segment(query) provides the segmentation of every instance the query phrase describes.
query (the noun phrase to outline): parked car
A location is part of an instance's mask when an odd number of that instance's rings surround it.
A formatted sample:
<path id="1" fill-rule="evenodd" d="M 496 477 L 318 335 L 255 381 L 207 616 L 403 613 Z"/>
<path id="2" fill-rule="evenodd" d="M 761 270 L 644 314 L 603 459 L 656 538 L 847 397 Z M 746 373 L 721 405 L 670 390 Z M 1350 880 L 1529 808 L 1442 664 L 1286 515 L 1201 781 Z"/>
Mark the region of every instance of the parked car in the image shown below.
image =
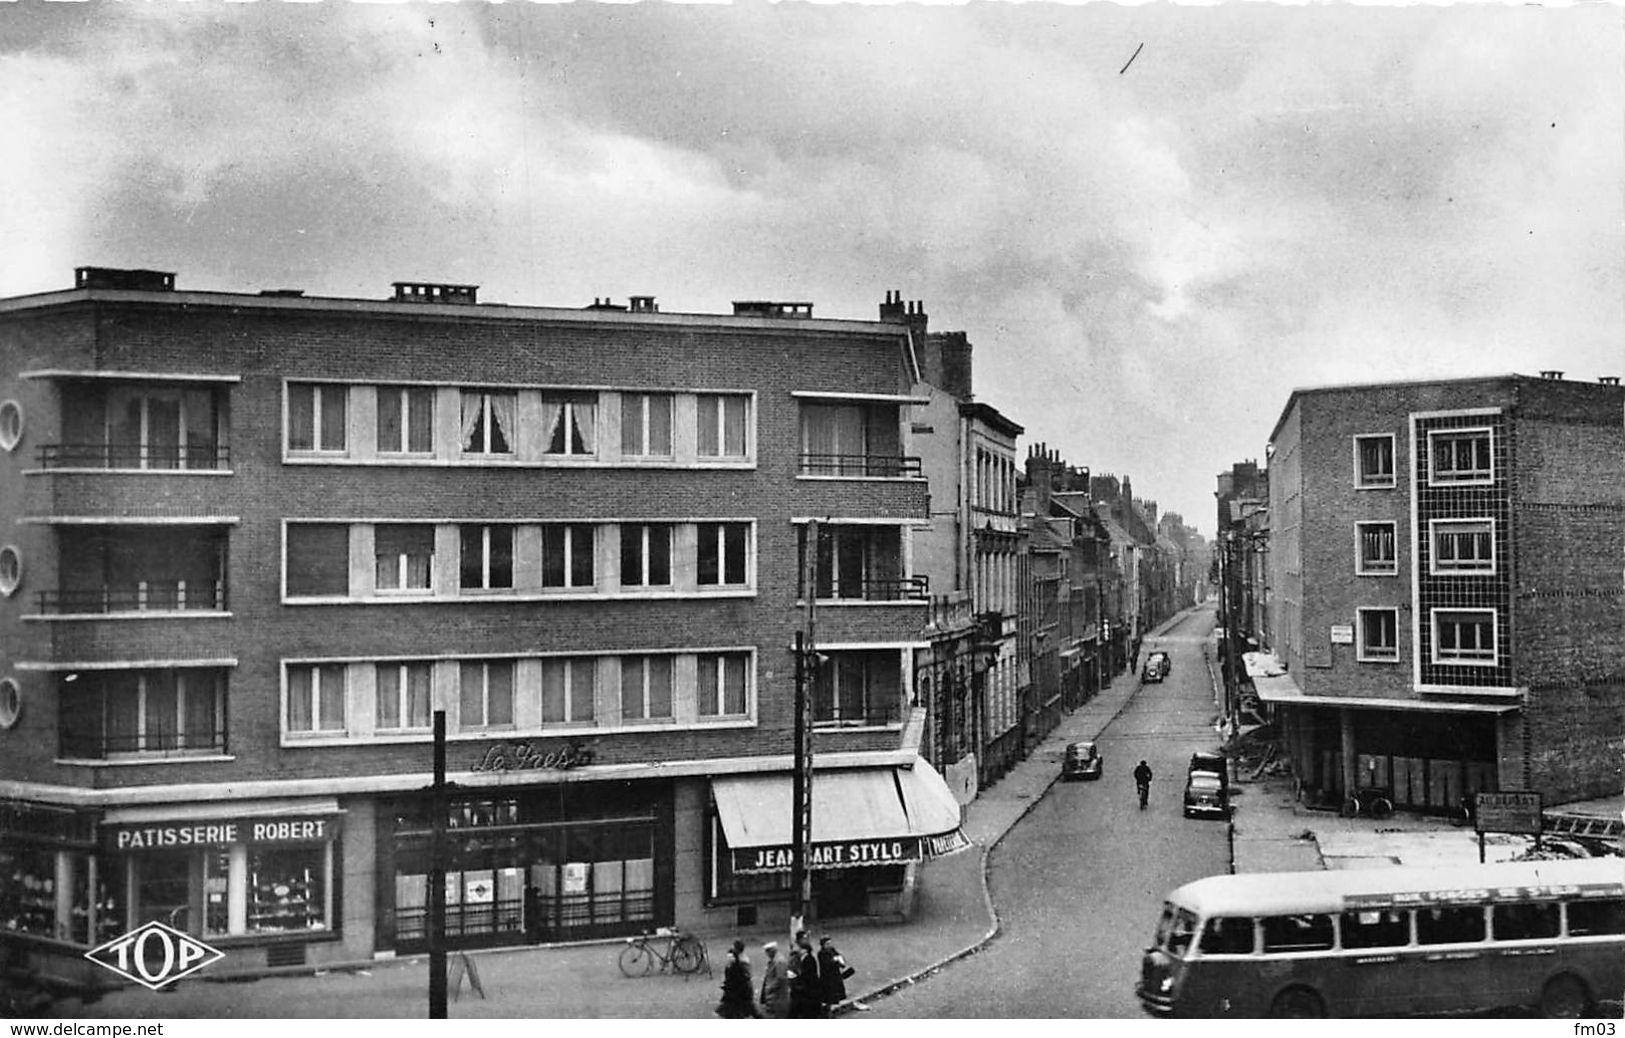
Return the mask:
<path id="1" fill-rule="evenodd" d="M 1155 651 L 1148 655 L 1142 668 L 1141 682 L 1160 682 L 1164 680 L 1171 668 L 1171 661 L 1168 653 L 1161 651 Z"/>
<path id="2" fill-rule="evenodd" d="M 1211 774 L 1218 778 L 1228 797 L 1229 784 L 1227 759 L 1221 751 L 1197 751 L 1191 755 L 1187 770 L 1187 777 L 1199 773 Z"/>
<path id="3" fill-rule="evenodd" d="M 1103 760 L 1095 742 L 1075 742 L 1067 746 L 1062 766 L 1062 777 L 1069 780 L 1075 778 L 1098 779 L 1102 776 Z"/>
<path id="4" fill-rule="evenodd" d="M 1227 790 L 1219 775 L 1211 772 L 1198 771 L 1189 773 L 1183 796 L 1183 813 L 1187 818 L 1199 815 L 1210 815 L 1223 818 L 1228 817 L 1229 809 Z"/>

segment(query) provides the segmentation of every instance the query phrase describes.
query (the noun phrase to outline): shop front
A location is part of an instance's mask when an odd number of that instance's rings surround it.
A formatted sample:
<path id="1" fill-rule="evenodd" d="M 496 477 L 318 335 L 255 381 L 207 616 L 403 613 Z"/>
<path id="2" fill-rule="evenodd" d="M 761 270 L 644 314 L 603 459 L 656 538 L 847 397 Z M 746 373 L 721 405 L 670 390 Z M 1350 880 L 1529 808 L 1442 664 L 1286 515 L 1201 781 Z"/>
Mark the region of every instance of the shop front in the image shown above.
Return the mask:
<path id="1" fill-rule="evenodd" d="M 813 915 L 818 918 L 862 916 L 892 917 L 908 915 L 911 874 L 921 862 L 970 846 L 960 827 L 960 807 L 943 778 L 922 759 L 907 767 L 868 767 L 815 771 L 812 786 L 812 846 L 808 865 L 812 877 Z M 792 776 L 782 773 L 718 777 L 711 780 L 712 803 L 707 826 L 709 868 L 708 901 L 711 905 L 780 905 L 792 899 L 791 875 L 795 852 L 792 841 Z"/>
<path id="2" fill-rule="evenodd" d="M 81 956 L 89 947 L 117 936 L 122 925 L 122 894 L 99 864 L 94 837 L 95 812 L 27 800 L 0 800 L 0 944 L 4 961 L 0 966 L 67 986 L 80 986 L 92 978 L 94 969 Z"/>
<path id="3" fill-rule="evenodd" d="M 525 790 L 461 794 L 451 799 L 445 839 L 446 933 L 449 947 L 481 947 L 588 939 L 634 933 L 673 921 L 674 830 L 670 782 L 558 782 Z M 377 827 L 377 949 L 406 954 L 426 950 L 431 828 L 427 799 L 417 796 L 382 802 Z"/>

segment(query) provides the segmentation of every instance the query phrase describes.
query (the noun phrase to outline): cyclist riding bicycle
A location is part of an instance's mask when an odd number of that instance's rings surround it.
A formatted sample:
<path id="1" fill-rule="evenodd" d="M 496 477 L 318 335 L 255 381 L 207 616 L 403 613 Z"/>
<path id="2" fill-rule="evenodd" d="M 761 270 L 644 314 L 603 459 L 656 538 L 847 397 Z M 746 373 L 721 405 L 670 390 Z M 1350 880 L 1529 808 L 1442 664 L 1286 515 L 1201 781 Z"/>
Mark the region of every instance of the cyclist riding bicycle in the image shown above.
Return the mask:
<path id="1" fill-rule="evenodd" d="M 1133 771 L 1133 776 L 1135 780 L 1139 797 L 1139 804 L 1141 809 L 1145 808 L 1148 800 L 1149 786 L 1153 777 L 1152 771 L 1146 761 L 1142 759 Z"/>

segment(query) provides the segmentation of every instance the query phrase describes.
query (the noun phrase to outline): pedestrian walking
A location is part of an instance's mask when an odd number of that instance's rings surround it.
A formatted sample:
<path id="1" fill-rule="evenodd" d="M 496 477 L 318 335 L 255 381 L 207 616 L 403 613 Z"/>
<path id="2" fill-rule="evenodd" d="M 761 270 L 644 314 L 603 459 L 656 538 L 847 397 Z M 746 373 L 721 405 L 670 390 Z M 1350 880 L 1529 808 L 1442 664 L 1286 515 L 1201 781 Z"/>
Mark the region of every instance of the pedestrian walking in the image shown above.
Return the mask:
<path id="1" fill-rule="evenodd" d="M 833 943 L 830 935 L 821 936 L 818 958 L 822 1003 L 827 1014 L 847 998 L 845 980 L 855 973 Z"/>
<path id="2" fill-rule="evenodd" d="M 778 943 L 770 941 L 764 945 L 765 963 L 760 996 L 760 1000 L 765 1016 L 772 1019 L 781 1019 L 790 1016 L 790 986 L 785 960 L 778 957 Z"/>
<path id="3" fill-rule="evenodd" d="M 721 988 L 722 996 L 716 1010 L 717 1016 L 727 1019 L 753 1018 L 757 1016 L 750 968 L 743 941 L 736 939 L 732 944 L 725 969 Z"/>
<path id="4" fill-rule="evenodd" d="M 820 964 L 806 930 L 797 930 L 788 973 L 790 984 L 789 1017 L 794 1018 L 818 1018 L 824 1015 L 823 994 L 820 976 Z"/>

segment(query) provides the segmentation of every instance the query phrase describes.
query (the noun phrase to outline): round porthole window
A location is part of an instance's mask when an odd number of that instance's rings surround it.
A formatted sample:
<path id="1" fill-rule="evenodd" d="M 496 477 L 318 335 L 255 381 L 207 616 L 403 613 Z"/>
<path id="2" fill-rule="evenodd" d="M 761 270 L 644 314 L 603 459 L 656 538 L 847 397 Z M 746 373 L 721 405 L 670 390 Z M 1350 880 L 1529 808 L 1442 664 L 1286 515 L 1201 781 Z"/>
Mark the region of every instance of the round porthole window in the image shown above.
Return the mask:
<path id="1" fill-rule="evenodd" d="M 13 678 L 0 679 L 0 729 L 10 729 L 15 725 L 20 717 L 22 707 L 20 687 Z"/>
<path id="2" fill-rule="evenodd" d="M 11 451 L 16 447 L 22 437 L 23 417 L 20 405 L 14 400 L 0 401 L 0 449 Z"/>
<path id="3" fill-rule="evenodd" d="M 10 597 L 21 583 L 22 567 L 20 552 L 13 546 L 8 545 L 0 548 L 0 594 Z"/>

